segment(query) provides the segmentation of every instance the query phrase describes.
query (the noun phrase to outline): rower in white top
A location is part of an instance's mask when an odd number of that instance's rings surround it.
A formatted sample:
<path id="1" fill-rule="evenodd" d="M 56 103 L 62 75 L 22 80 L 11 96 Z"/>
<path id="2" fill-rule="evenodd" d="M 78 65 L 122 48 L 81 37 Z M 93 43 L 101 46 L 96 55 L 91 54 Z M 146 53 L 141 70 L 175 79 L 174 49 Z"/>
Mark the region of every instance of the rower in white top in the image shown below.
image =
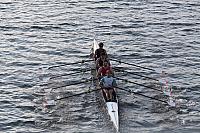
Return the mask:
<path id="1" fill-rule="evenodd" d="M 106 101 L 110 102 L 112 101 L 116 101 L 116 98 L 115 87 L 117 87 L 117 85 L 116 81 L 112 76 L 112 72 L 109 70 L 106 71 L 106 76 L 103 77 L 100 81 L 100 87 L 103 88 L 103 92 L 105 93 L 106 97 Z"/>

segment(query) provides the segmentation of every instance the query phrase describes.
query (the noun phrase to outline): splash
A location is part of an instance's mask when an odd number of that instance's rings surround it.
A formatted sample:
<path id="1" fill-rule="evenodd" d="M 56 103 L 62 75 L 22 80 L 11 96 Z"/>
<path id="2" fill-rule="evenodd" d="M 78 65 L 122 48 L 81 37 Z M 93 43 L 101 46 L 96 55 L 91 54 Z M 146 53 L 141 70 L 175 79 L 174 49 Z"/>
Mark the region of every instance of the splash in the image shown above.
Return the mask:
<path id="1" fill-rule="evenodd" d="M 165 93 L 163 94 L 169 96 L 167 103 L 171 106 L 174 107 L 176 106 L 176 101 L 172 94 L 172 90 L 173 91 L 171 86 L 170 86 L 168 81 L 166 77 L 167 77 L 167 73 L 163 71 L 162 72 L 161 79 L 159 81 L 161 82 L 162 86 L 161 88 L 163 93 Z"/>

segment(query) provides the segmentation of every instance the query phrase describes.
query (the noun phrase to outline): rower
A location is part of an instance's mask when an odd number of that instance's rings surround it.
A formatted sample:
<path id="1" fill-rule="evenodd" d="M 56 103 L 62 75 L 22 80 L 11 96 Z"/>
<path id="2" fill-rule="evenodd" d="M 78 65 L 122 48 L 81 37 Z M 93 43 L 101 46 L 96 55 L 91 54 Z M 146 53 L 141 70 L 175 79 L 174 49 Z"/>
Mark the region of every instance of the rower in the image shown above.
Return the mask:
<path id="1" fill-rule="evenodd" d="M 104 62 L 107 61 L 110 67 L 110 63 L 105 53 L 102 53 L 98 59 L 96 61 L 96 67 L 97 71 L 100 67 L 102 67 Z"/>
<path id="2" fill-rule="evenodd" d="M 106 101 L 112 101 L 116 100 L 116 95 L 114 94 L 116 94 L 114 89 L 117 85 L 116 81 L 112 76 L 112 72 L 108 70 L 106 72 L 106 76 L 103 77 L 100 81 L 100 87 L 103 88 L 103 91 L 106 95 Z"/>
<path id="3" fill-rule="evenodd" d="M 97 73 L 97 77 L 100 79 L 105 76 L 106 76 L 106 73 L 108 69 L 110 71 L 113 76 L 114 74 L 112 68 L 109 64 L 108 61 L 104 61 L 103 64 L 103 66 L 99 68 Z"/>
<path id="4" fill-rule="evenodd" d="M 104 53 L 107 57 L 107 53 L 105 49 L 103 47 L 104 45 L 101 41 L 98 45 L 100 46 L 98 47 L 100 48 L 96 49 L 94 56 L 95 61 L 99 58 L 101 54 L 103 54 Z"/>

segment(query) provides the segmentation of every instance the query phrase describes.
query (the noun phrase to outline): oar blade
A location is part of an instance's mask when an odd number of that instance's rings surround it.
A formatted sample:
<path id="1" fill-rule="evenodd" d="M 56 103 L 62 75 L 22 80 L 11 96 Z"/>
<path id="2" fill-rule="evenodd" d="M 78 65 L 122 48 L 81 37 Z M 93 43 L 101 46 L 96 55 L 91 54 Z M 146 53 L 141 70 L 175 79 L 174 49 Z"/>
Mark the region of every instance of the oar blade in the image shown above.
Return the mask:
<path id="1" fill-rule="evenodd" d="M 169 106 L 170 104 L 171 107 L 175 107 L 176 106 L 176 102 L 175 101 L 171 96 L 167 102 Z"/>
<path id="2" fill-rule="evenodd" d="M 163 94 L 167 96 L 171 96 L 171 91 L 167 90 L 163 90 Z"/>
<path id="3" fill-rule="evenodd" d="M 55 100 L 48 100 L 43 103 L 43 104 L 45 107 L 50 106 L 55 106 L 56 104 Z"/>

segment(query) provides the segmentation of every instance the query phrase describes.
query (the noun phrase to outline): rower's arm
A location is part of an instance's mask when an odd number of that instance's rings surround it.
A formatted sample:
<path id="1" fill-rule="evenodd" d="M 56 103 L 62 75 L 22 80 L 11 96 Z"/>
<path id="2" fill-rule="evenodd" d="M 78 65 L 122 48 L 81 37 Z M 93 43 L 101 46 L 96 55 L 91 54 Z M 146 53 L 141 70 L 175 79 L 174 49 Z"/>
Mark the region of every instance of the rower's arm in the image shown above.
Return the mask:
<path id="1" fill-rule="evenodd" d="M 101 66 L 98 70 L 97 75 L 98 79 L 101 75 L 102 68 Z"/>
<path id="2" fill-rule="evenodd" d="M 102 89 L 103 87 L 103 85 L 104 79 L 102 78 L 99 83 L 99 85 Z"/>
<path id="3" fill-rule="evenodd" d="M 95 63 L 96 63 L 96 68 L 99 68 L 99 60 L 101 59 L 98 58 Z"/>
<path id="4" fill-rule="evenodd" d="M 115 79 L 113 79 L 113 85 L 112 83 L 113 87 L 117 87 L 117 84 Z"/>
<path id="5" fill-rule="evenodd" d="M 108 59 L 108 55 L 106 50 L 104 49 L 105 54 Z"/>
<path id="6" fill-rule="evenodd" d="M 97 55 L 97 53 L 98 49 L 96 49 L 94 54 L 93 57 L 96 61 Z"/>
<path id="7" fill-rule="evenodd" d="M 114 72 L 112 68 L 110 66 L 110 70 L 112 73 L 112 77 L 114 77 Z"/>

